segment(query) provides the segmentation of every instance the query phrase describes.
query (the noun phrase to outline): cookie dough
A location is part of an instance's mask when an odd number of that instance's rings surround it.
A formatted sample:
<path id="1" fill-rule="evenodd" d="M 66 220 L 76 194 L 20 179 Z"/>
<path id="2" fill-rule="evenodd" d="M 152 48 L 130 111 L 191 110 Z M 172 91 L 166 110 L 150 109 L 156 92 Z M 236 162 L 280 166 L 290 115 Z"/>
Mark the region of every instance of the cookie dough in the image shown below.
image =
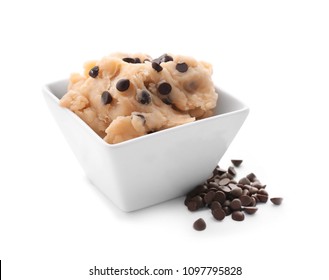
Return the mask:
<path id="1" fill-rule="evenodd" d="M 108 143 L 113 144 L 151 133 L 211 116 L 216 105 L 218 97 L 211 79 L 212 69 L 211 65 L 205 62 L 197 61 L 190 57 L 166 54 L 154 59 L 144 54 L 132 54 L 116 53 L 105 57 L 98 61 L 87 62 L 84 66 L 84 74 L 75 73 L 71 75 L 67 92 L 60 101 L 60 105 L 70 109 L 89 125 L 94 131 Z"/>

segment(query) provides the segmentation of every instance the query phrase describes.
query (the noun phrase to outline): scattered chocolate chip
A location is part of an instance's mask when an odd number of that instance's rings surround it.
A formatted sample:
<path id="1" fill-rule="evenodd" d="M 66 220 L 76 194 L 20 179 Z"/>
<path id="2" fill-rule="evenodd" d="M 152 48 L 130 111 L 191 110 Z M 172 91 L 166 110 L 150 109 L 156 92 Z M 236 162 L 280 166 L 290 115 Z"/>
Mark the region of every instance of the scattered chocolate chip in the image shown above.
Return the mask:
<path id="1" fill-rule="evenodd" d="M 176 70 L 182 73 L 184 73 L 188 70 L 188 66 L 187 64 L 183 62 L 184 63 L 177 63 L 176 68 Z"/>
<path id="2" fill-rule="evenodd" d="M 204 200 L 204 201 L 206 204 L 210 204 L 214 199 L 215 197 L 215 193 L 214 191 L 210 191 L 205 195 Z"/>
<path id="3" fill-rule="evenodd" d="M 230 191 L 230 195 L 235 198 L 237 198 L 241 196 L 243 191 L 240 187 L 236 187 L 234 188 Z M 232 184 L 229 184 L 230 187 Z"/>
<path id="4" fill-rule="evenodd" d="M 234 171 L 228 169 L 227 171 L 216 166 L 211 177 L 207 179 L 204 183 L 199 185 L 187 194 L 184 203 L 190 211 L 197 211 L 197 210 L 205 207 L 210 208 L 214 219 L 219 220 L 223 220 L 227 216 L 231 215 L 233 220 L 239 221 L 243 221 L 245 217 L 244 213 L 251 215 L 259 209 L 255 206 L 259 203 L 266 203 L 269 197 L 267 189 L 265 190 L 266 185 L 261 184 L 253 172 L 237 181 L 232 179 Z M 271 198 L 272 203 L 279 205 L 282 201 L 282 197 Z"/>
<path id="5" fill-rule="evenodd" d="M 193 227 L 194 229 L 198 231 L 202 231 L 206 228 L 206 224 L 204 220 L 201 218 L 200 218 L 194 222 Z"/>
<path id="6" fill-rule="evenodd" d="M 151 62 L 153 63 L 151 64 L 153 69 L 157 71 L 157 72 L 161 72 L 163 69 L 161 65 L 154 61 L 155 62 Z"/>
<path id="7" fill-rule="evenodd" d="M 226 215 L 225 211 L 221 208 L 215 208 L 214 210 L 213 208 L 211 212 L 212 214 L 215 219 L 220 221 L 224 219 Z"/>
<path id="8" fill-rule="evenodd" d="M 251 182 L 250 181 L 247 177 L 244 177 L 240 179 L 239 182 L 241 184 L 246 185 L 250 185 Z"/>
<path id="9" fill-rule="evenodd" d="M 236 199 L 233 199 L 230 203 L 229 207 L 230 207 L 232 211 L 239 210 L 240 210 L 242 205 L 240 199 L 234 198 Z"/>
<path id="10" fill-rule="evenodd" d="M 232 214 L 232 219 L 236 221 L 243 221 L 245 217 L 243 212 L 238 210 L 239 211 L 233 211 Z"/>
<path id="11" fill-rule="evenodd" d="M 235 169 L 233 168 L 235 167 L 230 166 L 228 169 L 228 173 L 233 176 L 237 176 L 235 175 L 237 174 Z"/>
<path id="12" fill-rule="evenodd" d="M 240 160 L 235 159 L 231 160 L 232 163 L 235 167 L 239 167 L 243 161 L 244 160 Z"/>
<path id="13" fill-rule="evenodd" d="M 151 102 L 151 97 L 150 93 L 146 90 L 143 90 L 137 94 L 137 98 L 138 102 L 144 105 L 150 104 Z"/>
<path id="14" fill-rule="evenodd" d="M 111 103 L 113 99 L 111 95 L 108 91 L 104 91 L 101 96 L 101 100 L 104 105 L 110 104 Z"/>
<path id="15" fill-rule="evenodd" d="M 256 180 L 256 175 L 253 173 L 251 173 L 247 175 L 246 178 L 248 178 L 250 182 L 254 182 L 255 178 Z"/>
<path id="16" fill-rule="evenodd" d="M 282 203 L 283 199 L 282 197 L 272 197 L 274 198 L 270 198 L 270 200 L 273 204 L 278 205 L 280 205 Z"/>
<path id="17" fill-rule="evenodd" d="M 249 206 L 252 202 L 252 200 L 250 196 L 246 195 L 241 195 L 239 198 L 241 202 L 242 206 Z"/>
<path id="18" fill-rule="evenodd" d="M 141 63 L 141 62 L 140 58 L 136 57 L 135 59 L 135 63 Z"/>
<path id="19" fill-rule="evenodd" d="M 170 93 L 172 89 L 171 85 L 169 83 L 165 82 L 161 83 L 158 87 L 158 92 L 162 95 L 166 95 Z"/>
<path id="20" fill-rule="evenodd" d="M 116 86 L 117 90 L 121 91 L 121 92 L 125 91 L 129 88 L 130 84 L 130 83 L 129 79 L 121 79 L 117 82 Z"/>
<path id="21" fill-rule="evenodd" d="M 248 214 L 254 214 L 258 209 L 257 207 L 251 206 L 245 206 L 247 207 L 243 207 L 243 211 Z"/>
<path id="22" fill-rule="evenodd" d="M 99 72 L 99 68 L 98 66 L 94 66 L 89 72 L 89 76 L 93 78 L 96 78 L 98 76 Z"/>

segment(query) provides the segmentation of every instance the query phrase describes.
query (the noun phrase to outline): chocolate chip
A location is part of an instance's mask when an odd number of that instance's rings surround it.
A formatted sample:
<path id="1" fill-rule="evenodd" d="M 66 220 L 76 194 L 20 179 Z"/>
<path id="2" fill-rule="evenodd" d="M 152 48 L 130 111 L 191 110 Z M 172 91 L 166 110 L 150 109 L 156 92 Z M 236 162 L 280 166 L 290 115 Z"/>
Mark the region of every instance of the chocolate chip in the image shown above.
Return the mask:
<path id="1" fill-rule="evenodd" d="M 204 201 L 206 204 L 210 204 L 214 199 L 215 197 L 215 193 L 214 191 L 210 191 L 205 195 L 204 200 Z"/>
<path id="2" fill-rule="evenodd" d="M 170 98 L 168 97 L 164 98 L 163 97 L 162 102 L 165 103 L 167 105 L 172 105 L 172 102 Z"/>
<path id="3" fill-rule="evenodd" d="M 141 63 L 141 62 L 140 58 L 136 57 L 135 59 L 135 63 Z"/>
<path id="4" fill-rule="evenodd" d="M 250 181 L 247 177 L 244 177 L 240 179 L 239 182 L 241 184 L 246 185 L 250 185 L 251 182 Z"/>
<path id="5" fill-rule="evenodd" d="M 224 178 L 220 180 L 219 183 L 220 186 L 224 186 L 229 184 L 230 183 L 230 179 L 228 178 Z"/>
<path id="6" fill-rule="evenodd" d="M 151 97 L 150 93 L 146 90 L 143 90 L 137 94 L 137 98 L 138 102 L 144 105 L 150 104 L 151 102 Z"/>
<path id="7" fill-rule="evenodd" d="M 202 231 L 206 228 L 206 224 L 204 220 L 201 218 L 200 218 L 194 222 L 193 227 L 194 229 L 198 231 Z"/>
<path id="8" fill-rule="evenodd" d="M 232 219 L 236 221 L 243 221 L 245 217 L 243 212 L 241 211 L 233 211 L 232 214 Z"/>
<path id="9" fill-rule="evenodd" d="M 161 66 L 161 65 L 154 61 L 155 62 L 151 62 L 153 63 L 151 64 L 153 69 L 157 71 L 157 72 L 161 72 L 163 69 Z"/>
<path id="10" fill-rule="evenodd" d="M 241 202 L 242 206 L 249 206 L 252 202 L 252 200 L 250 196 L 246 195 L 243 195 L 239 197 L 239 198 Z"/>
<path id="11" fill-rule="evenodd" d="M 166 95 L 170 93 L 172 89 L 171 85 L 169 83 L 165 82 L 161 83 L 158 87 L 158 90 L 161 95 Z"/>
<path id="12" fill-rule="evenodd" d="M 278 205 L 280 205 L 282 203 L 283 199 L 282 197 L 272 197 L 274 198 L 270 198 L 270 200 L 273 204 Z"/>
<path id="13" fill-rule="evenodd" d="M 254 214 L 258 209 L 257 207 L 249 206 L 245 207 L 243 207 L 243 211 L 248 214 Z"/>
<path id="14" fill-rule="evenodd" d="M 231 161 L 232 163 L 235 167 L 239 167 L 243 161 L 243 160 L 232 159 Z"/>
<path id="15" fill-rule="evenodd" d="M 111 95 L 108 91 L 104 91 L 101 96 L 101 100 L 104 105 L 110 104 L 111 103 L 113 99 Z"/>
<path id="16" fill-rule="evenodd" d="M 235 167 L 230 166 L 228 169 L 228 173 L 233 176 L 237 176 L 235 175 L 237 174 L 235 169 L 233 168 Z"/>
<path id="17" fill-rule="evenodd" d="M 89 72 L 89 76 L 93 78 L 96 78 L 98 76 L 99 72 L 99 68 L 98 66 L 94 66 Z"/>
<path id="18" fill-rule="evenodd" d="M 240 199 L 236 199 L 238 198 L 234 199 L 230 202 L 229 208 L 230 206 L 231 210 L 235 211 L 236 210 L 240 210 L 242 205 Z"/>
<path id="19" fill-rule="evenodd" d="M 159 64 L 161 64 L 163 62 L 173 61 L 173 58 L 170 56 L 166 54 L 164 54 L 159 57 L 153 60 L 154 61 L 158 63 Z"/>
<path id="20" fill-rule="evenodd" d="M 258 202 L 266 203 L 268 200 L 268 195 L 256 194 L 255 197 L 260 201 Z"/>
<path id="21" fill-rule="evenodd" d="M 218 208 L 222 209 L 220 202 L 216 201 L 213 201 L 211 204 L 211 209 L 213 210 Z"/>
<path id="22" fill-rule="evenodd" d="M 246 178 L 248 178 L 250 182 L 254 182 L 255 178 L 256 180 L 256 175 L 253 173 L 251 173 L 247 175 Z"/>
<path id="23" fill-rule="evenodd" d="M 235 198 L 237 198 L 241 196 L 243 191 L 242 190 L 240 187 L 236 187 L 234 188 L 230 191 L 230 195 Z M 234 184 L 229 184 L 229 186 L 233 185 Z"/>
<path id="24" fill-rule="evenodd" d="M 183 62 L 184 63 L 177 63 L 176 68 L 176 70 L 182 73 L 184 73 L 188 70 L 188 66 L 187 64 Z"/>
<path id="25" fill-rule="evenodd" d="M 134 58 L 128 57 L 124 57 L 126 58 L 122 58 L 122 60 L 128 63 L 136 63 Z"/>
<path id="26" fill-rule="evenodd" d="M 211 212 L 212 214 L 215 219 L 220 221 L 224 219 L 226 215 L 225 211 L 221 208 L 215 208 L 214 210 L 213 208 Z"/>
<path id="27" fill-rule="evenodd" d="M 226 197 L 225 193 L 221 191 L 217 191 L 215 194 L 215 196 L 213 200 L 218 202 L 222 204 L 223 203 L 225 202 L 226 198 Z"/>
<path id="28" fill-rule="evenodd" d="M 121 92 L 125 91 L 129 88 L 130 84 L 130 83 L 129 79 L 121 79 L 117 82 L 116 86 L 117 90 L 121 91 Z"/>

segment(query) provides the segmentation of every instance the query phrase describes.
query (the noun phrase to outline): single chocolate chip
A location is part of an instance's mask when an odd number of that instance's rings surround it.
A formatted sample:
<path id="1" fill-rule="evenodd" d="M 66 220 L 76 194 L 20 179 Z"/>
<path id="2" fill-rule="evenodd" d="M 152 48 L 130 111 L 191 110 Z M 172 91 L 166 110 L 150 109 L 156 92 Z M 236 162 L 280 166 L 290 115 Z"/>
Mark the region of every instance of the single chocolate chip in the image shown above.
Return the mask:
<path id="1" fill-rule="evenodd" d="M 232 163 L 235 167 L 239 167 L 243 161 L 243 160 L 232 159 L 231 161 Z"/>
<path id="2" fill-rule="evenodd" d="M 222 208 L 226 215 L 227 216 L 231 214 L 232 212 L 232 210 L 227 206 L 225 206 Z"/>
<path id="3" fill-rule="evenodd" d="M 117 90 L 121 91 L 121 92 L 125 91 L 129 88 L 130 84 L 130 83 L 129 79 L 121 79 L 117 82 L 116 86 Z"/>
<path id="4" fill-rule="evenodd" d="M 247 177 L 244 177 L 240 179 L 239 182 L 241 184 L 246 185 L 250 185 L 251 182 L 250 181 Z"/>
<path id="5" fill-rule="evenodd" d="M 241 211 L 233 211 L 232 214 L 232 219 L 236 221 L 243 221 L 245 217 L 243 212 Z"/>
<path id="6" fill-rule="evenodd" d="M 272 197 L 274 198 L 270 198 L 271 202 L 276 205 L 280 205 L 282 203 L 283 199 L 282 197 Z"/>
<path id="7" fill-rule="evenodd" d="M 260 201 L 258 202 L 266 203 L 268 200 L 268 195 L 256 194 L 255 197 Z"/>
<path id="8" fill-rule="evenodd" d="M 199 209 L 198 204 L 196 201 L 188 201 L 186 205 L 189 211 L 195 211 Z"/>
<path id="9" fill-rule="evenodd" d="M 113 99 L 111 95 L 108 91 L 104 91 L 101 96 L 101 100 L 104 105 L 109 104 L 111 103 Z"/>
<path id="10" fill-rule="evenodd" d="M 243 191 L 240 187 L 236 187 L 234 188 L 230 191 L 230 195 L 235 198 L 237 198 L 241 196 Z M 234 184 L 229 184 L 229 186 L 230 186 Z"/>
<path id="11" fill-rule="evenodd" d="M 161 83 L 158 87 L 158 90 L 160 94 L 165 95 L 169 94 L 171 92 L 172 88 L 170 84 L 166 82 Z"/>
<path id="12" fill-rule="evenodd" d="M 249 194 L 252 194 L 250 195 L 257 193 L 258 193 L 258 189 L 256 187 L 250 186 L 249 190 Z"/>
<path id="13" fill-rule="evenodd" d="M 135 59 L 135 63 L 141 63 L 141 62 L 140 58 L 136 57 Z"/>
<path id="14" fill-rule="evenodd" d="M 256 192 L 259 194 L 266 195 L 268 196 L 268 192 L 264 189 L 260 189 Z"/>
<path id="15" fill-rule="evenodd" d="M 128 63 L 136 63 L 135 59 L 130 57 L 126 57 L 122 59 L 124 61 Z"/>
<path id="16" fill-rule="evenodd" d="M 193 227 L 194 229 L 198 231 L 202 231 L 206 228 L 206 224 L 204 220 L 201 218 L 200 218 L 194 222 Z"/>
<path id="17" fill-rule="evenodd" d="M 204 201 L 206 204 L 210 204 L 214 199 L 215 197 L 215 193 L 214 191 L 210 191 L 205 195 L 204 200 Z"/>
<path id="18" fill-rule="evenodd" d="M 230 179 L 228 178 L 224 178 L 220 180 L 219 183 L 220 186 L 225 186 L 229 184 L 230 183 Z"/>
<path id="19" fill-rule="evenodd" d="M 226 215 L 225 211 L 221 208 L 215 208 L 214 210 L 213 208 L 211 212 L 212 214 L 215 219 L 220 221 L 224 219 Z"/>
<path id="20" fill-rule="evenodd" d="M 164 62 L 173 61 L 173 58 L 170 56 L 166 54 L 164 55 L 163 56 L 162 61 Z"/>
<path id="21" fill-rule="evenodd" d="M 249 206 L 245 207 L 243 207 L 243 211 L 248 214 L 254 214 L 258 209 L 257 207 Z"/>
<path id="22" fill-rule="evenodd" d="M 233 168 L 235 167 L 230 166 L 228 169 L 228 173 L 233 176 L 235 176 L 237 174 L 235 169 Z"/>
<path id="23" fill-rule="evenodd" d="M 150 104 L 151 102 L 151 96 L 149 92 L 145 90 L 143 90 L 136 96 L 138 96 L 137 98 L 138 102 L 144 105 Z"/>
<path id="24" fill-rule="evenodd" d="M 159 64 L 156 62 L 152 62 L 152 68 L 158 72 L 161 72 L 163 69 L 160 64 Z"/>
<path id="25" fill-rule="evenodd" d="M 216 201 L 213 201 L 211 204 L 211 209 L 213 210 L 218 208 L 222 209 L 220 202 Z"/>
<path id="26" fill-rule="evenodd" d="M 96 78 L 98 76 L 99 72 L 99 68 L 98 66 L 94 66 L 89 72 L 89 76 L 93 78 Z"/>
<path id="27" fill-rule="evenodd" d="M 184 63 L 177 63 L 176 68 L 176 70 L 182 73 L 184 73 L 188 70 L 188 66 L 187 64 L 183 62 Z"/>
<path id="28" fill-rule="evenodd" d="M 246 195 L 241 195 L 239 198 L 241 202 L 242 206 L 249 206 L 252 202 L 252 200 L 250 196 Z"/>
<path id="29" fill-rule="evenodd" d="M 251 173 L 247 175 L 246 178 L 248 178 L 250 182 L 254 182 L 255 178 L 256 180 L 256 175 L 253 173 Z"/>
<path id="30" fill-rule="evenodd" d="M 236 199 L 238 198 L 234 199 L 230 202 L 229 208 L 230 206 L 231 210 L 235 211 L 236 210 L 240 210 L 242 205 L 240 199 Z"/>
<path id="31" fill-rule="evenodd" d="M 221 204 L 225 202 L 226 198 L 226 197 L 225 193 L 221 191 L 217 191 L 215 194 L 215 196 L 213 200 L 219 202 Z"/>

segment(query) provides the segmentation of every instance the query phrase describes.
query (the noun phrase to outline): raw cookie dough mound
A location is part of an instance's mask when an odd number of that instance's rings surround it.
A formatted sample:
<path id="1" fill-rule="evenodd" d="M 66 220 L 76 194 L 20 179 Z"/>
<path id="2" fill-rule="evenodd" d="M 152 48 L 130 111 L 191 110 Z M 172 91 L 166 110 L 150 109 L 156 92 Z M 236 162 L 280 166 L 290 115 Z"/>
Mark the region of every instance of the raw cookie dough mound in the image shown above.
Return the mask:
<path id="1" fill-rule="evenodd" d="M 198 61 L 190 57 L 165 54 L 156 59 L 144 54 L 134 54 L 114 53 L 98 61 L 87 62 L 84 66 L 85 70 L 83 75 L 75 73 L 71 75 L 67 92 L 60 101 L 61 106 L 68 108 L 78 115 L 84 121 L 101 137 L 110 144 L 118 143 L 150 133 L 211 116 L 216 105 L 218 97 L 211 79 L 212 69 L 210 64 Z"/>

